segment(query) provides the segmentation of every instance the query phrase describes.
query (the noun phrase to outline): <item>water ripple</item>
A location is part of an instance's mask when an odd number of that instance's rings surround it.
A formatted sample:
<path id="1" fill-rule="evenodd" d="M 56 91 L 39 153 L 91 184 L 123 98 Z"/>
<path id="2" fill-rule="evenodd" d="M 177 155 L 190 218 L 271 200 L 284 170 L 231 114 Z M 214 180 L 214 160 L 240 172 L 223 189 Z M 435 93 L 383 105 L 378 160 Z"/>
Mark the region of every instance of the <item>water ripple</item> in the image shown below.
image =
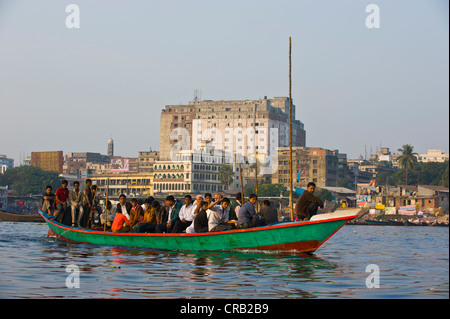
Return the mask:
<path id="1" fill-rule="evenodd" d="M 48 228 L 45 224 L 0 222 L 0 298 L 176 298 L 380 298 L 449 298 L 448 253 L 448 228 L 432 227 L 345 226 L 315 253 L 303 255 L 286 253 L 280 254 L 253 251 L 182 253 L 148 249 L 140 249 L 67 243 L 46 237 Z M 70 289 L 66 287 L 66 267 L 72 264 L 80 268 L 80 288 Z M 369 274 L 366 270 L 368 264 L 376 264 L 380 271 L 380 287 L 371 289 L 366 287 L 366 279 Z"/>

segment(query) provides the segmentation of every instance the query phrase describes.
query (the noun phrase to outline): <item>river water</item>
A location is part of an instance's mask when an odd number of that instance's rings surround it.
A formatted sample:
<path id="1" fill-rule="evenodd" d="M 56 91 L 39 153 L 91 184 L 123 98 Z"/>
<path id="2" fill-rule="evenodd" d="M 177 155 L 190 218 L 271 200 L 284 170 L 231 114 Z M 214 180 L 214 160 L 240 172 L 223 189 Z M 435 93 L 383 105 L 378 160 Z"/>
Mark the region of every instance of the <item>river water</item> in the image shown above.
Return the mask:
<path id="1" fill-rule="evenodd" d="M 312 255 L 284 254 L 251 251 L 186 253 L 68 243 L 47 237 L 48 227 L 43 223 L 24 223 L 0 222 L 0 298 L 152 298 L 161 299 L 184 298 L 200 299 L 207 298 L 261 299 L 316 298 L 362 298 L 367 299 L 390 298 L 420 298 L 449 299 L 449 229 L 445 227 L 411 227 L 346 225 Z"/>

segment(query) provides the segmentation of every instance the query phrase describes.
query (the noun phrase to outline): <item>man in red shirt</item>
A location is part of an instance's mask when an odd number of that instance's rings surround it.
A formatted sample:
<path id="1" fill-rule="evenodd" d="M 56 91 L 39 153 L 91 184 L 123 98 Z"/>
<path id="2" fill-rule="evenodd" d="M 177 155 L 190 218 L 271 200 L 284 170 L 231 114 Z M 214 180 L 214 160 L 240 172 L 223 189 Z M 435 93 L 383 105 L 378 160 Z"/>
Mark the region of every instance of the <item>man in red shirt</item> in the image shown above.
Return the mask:
<path id="1" fill-rule="evenodd" d="M 126 216 L 119 210 L 117 210 L 116 213 L 111 229 L 114 233 L 121 232 L 128 232 L 132 230 L 132 229 L 130 226 L 130 222 Z M 124 227 L 124 223 L 129 224 L 125 226 Z"/>
<path id="2" fill-rule="evenodd" d="M 64 217 L 68 208 L 68 204 L 67 200 L 69 196 L 68 184 L 67 180 L 63 180 L 62 183 L 62 187 L 58 188 L 55 193 L 56 199 L 56 203 L 55 220 L 56 220 L 61 223 L 64 221 Z"/>

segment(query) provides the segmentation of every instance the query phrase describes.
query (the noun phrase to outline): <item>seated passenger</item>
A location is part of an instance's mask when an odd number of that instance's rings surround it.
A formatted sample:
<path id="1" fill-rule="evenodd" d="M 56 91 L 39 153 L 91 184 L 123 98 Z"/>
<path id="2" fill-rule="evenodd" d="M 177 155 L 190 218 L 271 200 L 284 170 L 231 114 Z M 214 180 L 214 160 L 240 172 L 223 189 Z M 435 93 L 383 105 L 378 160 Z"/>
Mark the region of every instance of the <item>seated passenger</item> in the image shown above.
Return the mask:
<path id="1" fill-rule="evenodd" d="M 101 221 L 100 220 L 100 216 L 102 212 L 100 204 L 100 194 L 98 193 L 98 189 L 97 185 L 93 185 L 91 188 L 92 200 L 92 204 L 90 214 L 90 226 L 95 226 L 93 225 L 99 226 Z"/>
<path id="2" fill-rule="evenodd" d="M 208 215 L 207 217 L 208 202 L 204 201 L 203 200 L 200 204 L 200 208 L 194 220 L 194 231 L 197 233 L 208 232 Z"/>
<path id="3" fill-rule="evenodd" d="M 262 203 L 262 206 L 260 214 L 264 218 L 265 222 L 265 226 L 266 225 L 272 224 L 278 222 L 278 214 L 276 209 L 271 207 L 270 205 L 270 201 L 266 200 L 265 199 Z"/>
<path id="4" fill-rule="evenodd" d="M 264 219 L 256 213 L 255 206 L 254 206 L 257 201 L 257 196 L 254 194 L 250 194 L 248 202 L 242 205 L 239 211 L 238 222 L 238 228 L 248 228 L 260 226 L 266 225 Z"/>
<path id="5" fill-rule="evenodd" d="M 144 212 L 142 208 L 138 203 L 137 199 L 133 198 L 131 201 L 131 205 L 132 205 L 130 212 L 130 225 L 135 231 L 139 225 L 142 221 L 144 217 Z"/>
<path id="6" fill-rule="evenodd" d="M 52 187 L 51 185 L 47 185 L 46 190 L 42 197 L 42 204 L 41 208 L 42 212 L 51 216 L 53 216 L 53 214 L 55 210 L 55 201 L 56 197 L 54 193 L 52 193 Z"/>
<path id="7" fill-rule="evenodd" d="M 152 204 L 152 208 L 155 208 L 154 213 L 156 217 L 156 224 L 161 224 L 167 218 L 166 213 L 165 207 L 158 201 L 154 201 Z"/>
<path id="8" fill-rule="evenodd" d="M 238 220 L 238 214 L 239 210 L 242 205 L 242 196 L 241 192 L 238 192 L 236 195 L 236 199 L 232 204 L 230 210 L 230 219 L 233 220 Z"/>
<path id="9" fill-rule="evenodd" d="M 297 201 L 295 205 L 295 211 L 300 221 L 301 220 L 309 220 L 312 216 L 316 215 L 319 207 L 322 208 L 324 207 L 322 200 L 314 195 L 313 194 L 315 190 L 316 186 L 312 181 L 307 184 L 307 190 L 303 192 Z"/>
<path id="10" fill-rule="evenodd" d="M 196 207 L 194 211 L 194 219 L 190 226 L 186 228 L 186 233 L 194 233 L 195 231 L 194 227 L 195 219 L 200 209 L 200 205 L 203 200 L 204 202 L 204 198 L 202 195 L 198 195 L 197 194 L 196 199 L 193 205 L 197 206 Z"/>
<path id="11" fill-rule="evenodd" d="M 208 202 L 208 206 L 212 201 L 212 195 L 209 193 L 205 193 L 204 198 L 205 201 Z"/>
<path id="12" fill-rule="evenodd" d="M 155 232 L 156 225 L 157 223 L 156 212 L 160 207 L 160 205 L 158 201 L 152 201 L 147 199 L 144 203 L 145 209 L 144 214 L 144 218 L 142 222 L 137 229 L 138 234 L 139 233 L 151 233 Z"/>
<path id="13" fill-rule="evenodd" d="M 111 229 L 114 233 L 129 232 L 133 230 L 130 226 L 130 222 L 126 216 L 120 211 L 122 210 L 117 210 L 116 213 Z"/>
<path id="14" fill-rule="evenodd" d="M 55 218 L 58 222 L 63 223 L 67 211 L 69 206 L 68 205 L 69 191 L 67 187 L 68 186 L 68 182 L 67 180 L 63 180 L 60 188 L 57 189 L 55 193 L 56 201 L 56 209 L 54 213 L 55 217 Z"/>
<path id="15" fill-rule="evenodd" d="M 111 201 L 108 200 L 106 207 L 101 215 L 100 214 L 101 225 L 104 226 L 105 220 L 106 217 L 106 228 L 109 229 L 110 229 L 114 220 L 116 213 L 117 208 L 114 205 L 113 207 Z"/>
<path id="16" fill-rule="evenodd" d="M 126 195 L 122 194 L 119 197 L 119 202 L 117 205 L 117 211 L 121 211 L 129 220 L 130 218 L 130 212 L 132 207 L 131 203 L 126 201 Z"/>
<path id="17" fill-rule="evenodd" d="M 237 224 L 235 220 L 229 220 L 229 211 L 228 206 L 230 205 L 230 201 L 227 197 L 220 200 L 218 200 L 208 206 L 210 213 L 208 220 L 208 230 L 211 232 L 215 232 L 229 230 L 237 227 Z"/>
<path id="18" fill-rule="evenodd" d="M 182 204 L 178 201 L 171 195 L 169 195 L 166 199 L 165 203 L 167 206 L 167 211 L 164 218 L 163 222 L 157 225 L 156 228 L 156 232 L 159 233 L 167 233 L 171 232 L 173 227 L 175 223 L 179 218 L 179 212 L 182 206 Z"/>
<path id="19" fill-rule="evenodd" d="M 185 198 L 185 205 L 182 206 L 179 213 L 179 219 L 176 221 L 172 230 L 172 233 L 180 233 L 186 230 L 187 227 L 189 227 L 194 219 L 194 212 L 197 206 L 193 204 L 191 195 L 186 195 Z"/>

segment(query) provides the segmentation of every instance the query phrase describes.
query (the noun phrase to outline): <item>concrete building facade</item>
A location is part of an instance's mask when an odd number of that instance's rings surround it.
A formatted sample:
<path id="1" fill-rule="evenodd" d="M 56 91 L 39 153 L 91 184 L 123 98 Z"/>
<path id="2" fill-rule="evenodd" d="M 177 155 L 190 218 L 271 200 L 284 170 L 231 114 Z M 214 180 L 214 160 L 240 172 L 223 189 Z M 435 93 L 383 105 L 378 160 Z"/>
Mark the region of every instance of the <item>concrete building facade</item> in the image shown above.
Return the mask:
<path id="1" fill-rule="evenodd" d="M 211 149 L 220 150 L 226 153 L 232 158 L 235 154 L 239 154 L 248 159 L 255 158 L 256 152 L 259 157 L 268 157 L 278 146 L 289 146 L 289 99 L 285 97 L 276 97 L 272 99 L 254 100 L 214 101 L 207 100 L 203 101 L 192 101 L 187 105 L 168 105 L 162 110 L 161 117 L 160 144 L 160 160 L 172 160 L 170 151 L 181 149 L 200 149 L 205 141 Z M 306 146 L 306 134 L 303 123 L 295 119 L 295 105 L 292 105 L 293 146 Z"/>
<path id="2" fill-rule="evenodd" d="M 2 174 L 9 168 L 13 168 L 14 166 L 14 159 L 7 158 L 6 155 L 0 155 L 0 173 Z"/>
<path id="3" fill-rule="evenodd" d="M 175 161 L 159 161 L 155 162 L 153 167 L 154 185 L 154 193 L 192 193 L 219 192 L 225 190 L 225 185 L 220 182 L 219 173 L 221 167 L 226 164 L 223 157 L 217 156 L 207 151 L 187 151 L 179 151 L 176 157 Z"/>
<path id="4" fill-rule="evenodd" d="M 423 163 L 432 162 L 444 162 L 449 160 L 449 154 L 445 154 L 443 150 L 439 149 L 429 149 L 426 154 L 419 154 L 416 156 L 418 160 L 418 162 L 425 162 Z"/>
<path id="5" fill-rule="evenodd" d="M 64 160 L 63 155 L 63 151 L 50 151 L 46 152 L 31 152 L 31 166 L 39 167 L 43 170 L 48 171 L 52 171 L 61 174 L 63 173 L 63 166 Z"/>
<path id="6" fill-rule="evenodd" d="M 314 182 L 318 186 L 338 186 L 339 174 L 339 166 L 344 167 L 344 163 L 340 163 L 338 150 L 330 150 L 319 148 L 292 147 L 293 169 L 293 187 L 306 187 L 309 182 Z M 278 183 L 283 184 L 287 187 L 290 187 L 289 147 L 280 147 L 278 150 L 278 169 L 272 176 L 272 183 Z"/>

